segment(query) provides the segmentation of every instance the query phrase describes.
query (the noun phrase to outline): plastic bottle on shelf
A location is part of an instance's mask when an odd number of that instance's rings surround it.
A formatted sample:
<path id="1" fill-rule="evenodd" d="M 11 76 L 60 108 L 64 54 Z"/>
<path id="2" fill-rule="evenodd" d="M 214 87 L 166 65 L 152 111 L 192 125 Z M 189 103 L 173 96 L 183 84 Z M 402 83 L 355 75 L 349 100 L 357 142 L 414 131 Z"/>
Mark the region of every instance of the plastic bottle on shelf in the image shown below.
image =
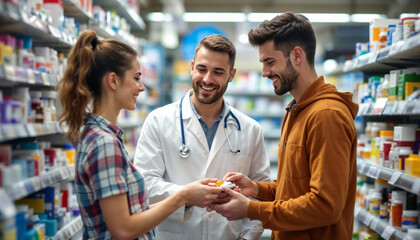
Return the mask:
<path id="1" fill-rule="evenodd" d="M 44 111 L 44 121 L 46 122 L 56 122 L 57 120 L 57 111 L 55 105 L 55 100 L 57 95 L 55 91 L 43 91 L 42 93 L 45 103 Z M 46 121 L 45 120 L 46 118 L 48 120 Z"/>
<path id="2" fill-rule="evenodd" d="M 20 123 L 26 123 L 31 122 L 31 102 L 30 98 L 29 89 L 28 87 L 19 87 L 13 95 L 13 99 L 20 102 L 21 104 L 21 115 L 22 117 Z"/>
<path id="3" fill-rule="evenodd" d="M 411 153 L 412 155 L 413 151 L 411 148 L 412 147 L 400 147 L 399 153 L 398 156 L 399 162 L 398 169 L 403 172 L 405 171 L 405 164 L 406 158 L 408 158 Z"/>
<path id="4" fill-rule="evenodd" d="M 376 216 L 379 216 L 379 210 L 382 199 L 382 196 L 380 192 L 374 190 L 374 191 L 371 192 L 369 198 L 369 213 Z"/>
<path id="5" fill-rule="evenodd" d="M 379 34 L 379 39 L 378 50 L 385 48 L 387 45 L 387 30 L 382 30 Z"/>
<path id="6" fill-rule="evenodd" d="M 410 147 L 413 151 L 414 149 L 414 144 L 416 139 L 415 136 L 415 131 L 416 127 L 414 124 L 413 126 L 409 125 L 399 125 L 394 127 L 394 143 L 395 141 L 397 147 Z"/>
<path id="7" fill-rule="evenodd" d="M 73 165 L 74 163 L 76 153 L 74 144 L 66 144 L 63 146 L 64 152 L 65 153 L 68 160 L 68 165 Z"/>
<path id="8" fill-rule="evenodd" d="M 417 14 L 413 13 L 402 13 L 400 17 L 403 28 L 403 38 L 404 40 L 409 38 L 415 31 L 414 32 L 415 25 L 414 25 L 416 20 L 420 19 L 420 18 Z"/>
<path id="9" fill-rule="evenodd" d="M 52 19 L 52 25 L 56 28 L 61 31 L 63 30 L 64 18 L 64 12 L 63 5 L 61 0 L 43 0 L 43 7 L 45 10 L 49 10 L 50 15 Z"/>
<path id="10" fill-rule="evenodd" d="M 412 176 L 416 177 L 420 177 L 420 156 L 417 154 L 410 154 L 408 158 L 404 159 L 406 160 L 405 165 L 405 173 Z"/>
<path id="11" fill-rule="evenodd" d="M 23 67 L 28 68 L 34 70 L 36 69 L 36 64 L 35 56 L 32 49 L 32 38 L 28 36 L 20 36 L 19 39 L 21 39 L 23 42 L 23 49 L 20 50 L 19 55 L 19 60 L 18 64 Z"/>
<path id="12" fill-rule="evenodd" d="M 396 228 L 397 230 L 401 230 L 402 226 L 402 221 L 403 207 L 403 203 L 399 200 L 393 200 L 391 207 L 392 215 L 392 227 Z"/>
<path id="13" fill-rule="evenodd" d="M 392 44 L 394 44 L 403 39 L 403 27 L 401 23 L 397 25 L 396 26 L 395 30 L 392 34 Z"/>

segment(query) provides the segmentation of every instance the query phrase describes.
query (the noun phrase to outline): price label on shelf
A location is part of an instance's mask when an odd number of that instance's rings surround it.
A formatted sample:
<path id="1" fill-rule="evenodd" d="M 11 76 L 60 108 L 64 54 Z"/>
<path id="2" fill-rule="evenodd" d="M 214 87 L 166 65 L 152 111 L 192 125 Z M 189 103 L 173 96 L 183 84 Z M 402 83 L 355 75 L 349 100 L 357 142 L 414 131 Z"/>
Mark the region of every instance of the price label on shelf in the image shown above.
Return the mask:
<path id="1" fill-rule="evenodd" d="M 395 101 L 391 102 L 387 102 L 385 107 L 382 113 L 384 115 L 389 115 L 393 113 L 394 112 L 392 112 Z"/>
<path id="2" fill-rule="evenodd" d="M 42 78 L 43 80 L 43 84 L 48 86 L 49 84 L 50 86 L 48 75 L 47 73 L 41 73 Z"/>
<path id="3" fill-rule="evenodd" d="M 407 101 L 398 101 L 398 108 L 397 113 L 400 114 L 404 114 L 406 110 Z"/>
<path id="4" fill-rule="evenodd" d="M 2 128 L 3 132 L 7 139 L 12 139 L 17 137 L 16 132 L 14 128 L 14 124 L 2 124 Z"/>
<path id="5" fill-rule="evenodd" d="M 404 112 L 406 114 L 410 114 L 414 113 L 414 109 L 416 108 L 416 102 L 414 101 L 407 101 L 407 103 L 405 107 Z"/>
<path id="6" fill-rule="evenodd" d="M 413 193 L 418 194 L 420 194 L 420 178 L 416 178 L 413 183 L 412 188 L 411 188 Z"/>
<path id="7" fill-rule="evenodd" d="M 373 217 L 372 218 L 370 225 L 369 225 L 371 229 L 375 230 L 376 232 L 376 226 L 377 228 L 378 222 L 379 220 Z"/>
<path id="8" fill-rule="evenodd" d="M 369 64 L 374 63 L 376 62 L 378 54 L 378 51 L 375 52 L 369 56 L 369 60 L 368 61 Z"/>
<path id="9" fill-rule="evenodd" d="M 54 26 L 48 25 L 48 29 L 51 35 L 61 40 L 62 38 L 61 31 L 60 33 L 59 29 L 55 28 Z"/>
<path id="10" fill-rule="evenodd" d="M 36 189 L 34 184 L 32 180 L 33 179 L 28 179 L 24 181 L 24 184 L 27 195 L 28 194 L 35 192 L 35 191 L 39 189 Z"/>
<path id="11" fill-rule="evenodd" d="M 21 82 L 27 83 L 27 80 L 26 69 L 25 69 L 21 67 L 15 67 L 15 77 L 16 81 Z"/>
<path id="12" fill-rule="evenodd" d="M 412 111 L 413 114 L 420 114 L 420 100 L 416 100 L 413 102 L 415 102 L 414 106 L 415 105 Z"/>
<path id="13" fill-rule="evenodd" d="M 1 201 L 0 208 L 0 216 L 4 217 L 5 219 L 7 218 L 11 218 L 15 216 L 16 212 L 15 206 L 13 202 L 8 195 L 4 190 L 0 188 L 0 203 Z"/>
<path id="14" fill-rule="evenodd" d="M 37 134 L 34 124 L 26 124 L 26 130 L 28 134 L 28 136 L 33 137 L 37 135 Z"/>
<path id="15" fill-rule="evenodd" d="M 371 114 L 376 115 L 380 115 L 383 111 L 387 103 L 388 99 L 389 98 L 378 98 L 374 104 L 373 108 L 371 112 Z"/>
<path id="16" fill-rule="evenodd" d="M 373 216 L 368 214 L 367 214 L 364 220 L 363 219 L 363 223 L 367 226 L 369 226 L 372 220 L 373 220 Z"/>
<path id="17" fill-rule="evenodd" d="M 28 132 L 27 134 L 26 128 L 24 124 L 16 124 L 15 126 L 15 130 L 17 134 L 18 137 L 28 137 Z"/>
<path id="18" fill-rule="evenodd" d="M 384 230 L 381 235 L 385 240 L 389 240 L 394 232 L 395 232 L 395 229 L 392 227 L 388 225 Z"/>
<path id="19" fill-rule="evenodd" d="M 355 212 L 354 216 L 357 218 L 359 215 L 361 211 L 361 208 L 360 207 L 356 207 L 355 210 L 354 214 Z"/>
<path id="20" fill-rule="evenodd" d="M 14 69 L 13 65 L 7 64 L 4 65 L 5 75 L 6 79 L 10 81 L 14 81 L 16 80 L 15 71 L 15 67 Z"/>
<path id="21" fill-rule="evenodd" d="M 31 84 L 35 84 L 35 78 L 33 70 L 28 68 L 27 70 L 26 68 L 27 82 Z"/>
<path id="22" fill-rule="evenodd" d="M 400 171 L 394 171 L 394 172 L 388 182 L 389 184 L 394 185 L 399 178 L 403 173 Z"/>
<path id="23" fill-rule="evenodd" d="M 372 178 L 377 179 L 378 179 L 381 172 L 381 169 L 373 165 L 372 164 L 369 168 L 369 169 L 366 175 Z"/>

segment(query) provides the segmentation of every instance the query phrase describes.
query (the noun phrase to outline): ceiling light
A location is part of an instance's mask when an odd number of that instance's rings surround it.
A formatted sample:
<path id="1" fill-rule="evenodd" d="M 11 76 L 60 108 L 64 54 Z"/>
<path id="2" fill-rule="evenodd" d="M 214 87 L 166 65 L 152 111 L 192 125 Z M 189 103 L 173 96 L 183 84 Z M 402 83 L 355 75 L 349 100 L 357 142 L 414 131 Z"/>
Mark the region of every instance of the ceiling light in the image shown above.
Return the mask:
<path id="1" fill-rule="evenodd" d="M 249 22 L 263 22 L 265 20 L 269 20 L 273 18 L 278 15 L 283 14 L 281 13 L 249 13 L 247 18 Z"/>
<path id="2" fill-rule="evenodd" d="M 187 12 L 183 14 L 183 20 L 186 22 L 242 22 L 246 21 L 253 22 L 262 22 L 265 20 L 270 20 L 283 13 L 251 13 L 247 14 L 238 12 Z M 357 22 L 365 22 L 369 23 L 371 20 L 379 18 L 385 18 L 385 15 L 377 14 L 352 14 L 352 15 L 345 13 L 300 13 L 308 18 L 310 22 L 315 23 L 334 23 Z M 160 12 L 154 12 L 148 14 L 147 19 L 154 22 L 170 21 L 174 20 L 170 14 L 164 14 Z"/>
<path id="3" fill-rule="evenodd" d="M 155 22 L 172 21 L 173 19 L 171 14 L 165 14 L 161 12 L 151 12 L 153 13 L 149 13 L 147 16 L 148 21 Z"/>
<path id="4" fill-rule="evenodd" d="M 325 22 L 325 23 L 329 22 L 333 23 L 342 22 L 348 22 L 350 21 L 350 17 L 349 14 L 341 13 L 300 13 L 309 19 L 309 21 L 314 23 L 319 22 L 317 23 Z"/>
<path id="5" fill-rule="evenodd" d="M 246 17 L 244 13 L 239 13 L 217 12 L 185 12 L 183 16 L 183 20 L 186 22 L 242 22 L 246 20 Z"/>
<path id="6" fill-rule="evenodd" d="M 375 19 L 382 19 L 387 17 L 385 15 L 377 14 L 352 14 L 350 18 L 352 22 L 370 22 Z"/>

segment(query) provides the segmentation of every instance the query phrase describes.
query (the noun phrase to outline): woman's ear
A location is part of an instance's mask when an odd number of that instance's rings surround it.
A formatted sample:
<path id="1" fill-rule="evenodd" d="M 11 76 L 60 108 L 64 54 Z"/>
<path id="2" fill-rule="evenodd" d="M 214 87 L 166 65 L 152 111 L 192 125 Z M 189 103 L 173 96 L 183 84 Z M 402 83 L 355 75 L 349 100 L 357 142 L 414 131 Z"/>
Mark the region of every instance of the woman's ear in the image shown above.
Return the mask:
<path id="1" fill-rule="evenodd" d="M 106 75 L 106 81 L 107 87 L 108 85 L 110 89 L 115 90 L 117 89 L 118 80 L 118 76 L 113 72 L 112 72 Z"/>

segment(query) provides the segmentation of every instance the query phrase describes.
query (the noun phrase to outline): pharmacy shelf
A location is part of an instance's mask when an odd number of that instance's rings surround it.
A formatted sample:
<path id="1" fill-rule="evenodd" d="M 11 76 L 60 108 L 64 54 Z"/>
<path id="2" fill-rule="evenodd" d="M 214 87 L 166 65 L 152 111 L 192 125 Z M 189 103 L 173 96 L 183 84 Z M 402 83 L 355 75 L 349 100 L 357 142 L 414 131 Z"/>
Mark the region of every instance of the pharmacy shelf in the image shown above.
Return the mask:
<path id="1" fill-rule="evenodd" d="M 22 67 L 15 66 L 8 64 L 2 64 L 0 67 L 0 87 L 8 87 L 18 85 L 25 85 L 46 86 L 53 87 L 57 84 L 58 80 L 58 76 L 54 74 L 49 74 L 26 68 Z"/>
<path id="2" fill-rule="evenodd" d="M 9 219 L 15 216 L 16 214 L 16 209 L 14 203 L 9 197 L 6 191 L 2 188 L 0 188 L 0 203 L 1 201 L 0 208 L 0 220 L 7 219 Z"/>
<path id="3" fill-rule="evenodd" d="M 378 51 L 374 53 L 372 52 L 365 54 L 351 60 L 346 61 L 342 69 L 337 69 L 332 72 L 336 75 L 341 73 L 352 72 L 386 72 L 403 67 L 409 67 L 413 65 L 418 65 L 418 61 L 420 58 L 420 34 L 418 34 L 412 37 L 411 37 L 406 40 L 400 41 L 392 45 Z"/>
<path id="4" fill-rule="evenodd" d="M 58 183 L 65 181 L 69 181 L 74 179 L 74 174 L 75 168 L 73 164 L 69 166 L 61 167 L 53 170 L 42 175 L 33 177 L 17 182 L 12 185 L 4 188 L 11 200 L 17 200 L 36 192 L 47 187 L 52 186 Z"/>
<path id="5" fill-rule="evenodd" d="M 270 118 L 283 118 L 284 116 L 284 114 L 282 113 L 277 113 L 265 112 L 249 111 L 250 112 L 245 112 L 243 113 L 251 117 Z"/>
<path id="6" fill-rule="evenodd" d="M 122 32 L 118 33 L 110 28 L 109 27 L 101 26 L 96 19 L 94 19 L 91 13 L 87 12 L 83 9 L 73 0 L 64 0 L 63 3 L 64 13 L 66 16 L 76 18 L 74 19 L 78 21 L 87 24 L 89 29 L 94 31 L 101 37 L 105 39 L 109 39 L 110 38 L 119 40 L 127 43 L 132 46 L 136 46 L 138 44 L 135 37 Z M 99 5 L 103 6 L 104 1 L 100 1 Z M 133 27 L 136 28 L 136 26 Z"/>
<path id="7" fill-rule="evenodd" d="M 61 167 L 44 174 L 45 175 L 30 178 L 17 182 L 11 185 L 6 187 L 0 188 L 0 220 L 10 218 L 15 216 L 16 212 L 14 201 L 22 198 L 28 195 L 38 191 L 46 187 L 65 181 L 69 181 L 74 179 L 74 167 L 72 164 L 71 166 Z"/>
<path id="8" fill-rule="evenodd" d="M 273 129 L 269 132 L 263 132 L 264 138 L 266 139 L 275 140 L 279 140 L 281 135 L 281 129 Z"/>
<path id="9" fill-rule="evenodd" d="M 397 187 L 418 195 L 420 195 L 420 178 L 411 176 L 403 173 L 403 172 L 380 166 L 379 165 L 362 160 L 358 159 L 357 165 L 358 173 L 365 175 L 374 179 L 381 179 L 386 181 L 390 184 Z"/>
<path id="10" fill-rule="evenodd" d="M 27 138 L 40 136 L 66 132 L 66 130 L 61 127 L 58 122 L 54 122 L 50 123 L 38 123 L 16 124 L 1 124 L 0 129 L 0 142 L 12 140 L 20 138 Z"/>
<path id="11" fill-rule="evenodd" d="M 92 14 L 86 11 L 77 3 L 76 4 L 76 0 L 64 0 L 62 1 L 63 5 L 64 13 L 65 16 L 74 18 L 77 22 L 88 24 L 91 20 L 92 22 L 93 18 Z"/>
<path id="12" fill-rule="evenodd" d="M 118 126 L 122 128 L 139 128 L 143 125 L 144 121 L 143 119 L 137 119 L 131 118 L 129 119 L 119 120 L 117 123 Z"/>
<path id="13" fill-rule="evenodd" d="M 266 97 L 273 98 L 277 97 L 279 98 L 283 96 L 279 96 L 274 93 L 273 90 L 269 91 L 258 91 L 252 92 L 244 91 L 238 92 L 240 91 L 230 90 L 232 91 L 228 91 L 225 93 L 227 96 L 240 97 L 242 96 L 247 97 Z"/>
<path id="14" fill-rule="evenodd" d="M 0 33 L 6 33 L 18 35 L 32 36 L 34 45 L 39 46 L 48 46 L 64 52 L 68 52 L 75 41 L 76 40 L 69 37 L 52 26 L 42 21 L 36 16 L 28 16 L 23 12 L 16 8 L 10 5 L 5 5 L 7 6 L 0 9 Z"/>
<path id="15" fill-rule="evenodd" d="M 409 116 L 420 115 L 420 100 L 404 101 L 406 100 L 388 102 L 386 98 L 381 98 L 376 101 L 376 103 L 365 103 L 359 104 L 359 108 L 358 115 L 361 116 Z"/>
<path id="16" fill-rule="evenodd" d="M 66 240 L 71 239 L 77 234 L 82 231 L 83 227 L 83 223 L 80 216 L 72 220 L 68 225 L 64 226 L 61 230 L 60 229 L 54 237 L 50 238 L 52 240 Z"/>
<path id="17" fill-rule="evenodd" d="M 93 3 L 95 5 L 99 5 L 105 9 L 111 10 L 115 10 L 119 16 L 125 18 L 127 21 L 131 26 L 131 30 L 135 31 L 139 30 L 143 30 L 147 27 L 146 26 L 143 20 L 136 12 L 133 8 L 123 1 L 119 0 L 94 0 Z"/>
<path id="18" fill-rule="evenodd" d="M 385 221 L 381 220 L 377 217 L 369 213 L 365 210 L 360 208 L 361 207 L 356 207 L 355 210 L 355 217 L 365 225 L 368 226 L 386 240 L 402 240 L 407 234 L 400 231 L 396 229 L 391 226 Z"/>

